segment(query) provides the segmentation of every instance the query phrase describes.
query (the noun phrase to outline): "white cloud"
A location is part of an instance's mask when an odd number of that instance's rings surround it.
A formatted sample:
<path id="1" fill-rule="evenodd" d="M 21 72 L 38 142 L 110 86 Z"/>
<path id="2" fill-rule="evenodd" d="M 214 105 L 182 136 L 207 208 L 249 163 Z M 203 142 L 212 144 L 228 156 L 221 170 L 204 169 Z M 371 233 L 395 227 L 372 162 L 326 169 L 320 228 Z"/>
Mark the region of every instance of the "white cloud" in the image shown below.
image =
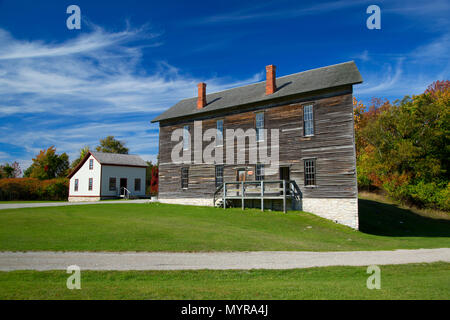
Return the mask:
<path id="1" fill-rule="evenodd" d="M 377 81 L 380 81 L 376 84 L 371 81 L 366 82 L 366 84 L 355 90 L 358 94 L 362 94 L 377 93 L 381 92 L 385 93 L 389 90 L 396 89 L 396 87 L 401 78 L 402 72 L 402 61 L 401 58 L 398 62 L 394 73 L 391 66 L 392 65 L 387 65 L 383 73 L 385 76 L 381 79 Z"/>
<path id="2" fill-rule="evenodd" d="M 362 61 L 365 62 L 369 61 L 370 59 L 368 50 L 365 50 L 361 53 L 359 53 L 353 56 L 354 59 L 357 59 Z"/>
<path id="3" fill-rule="evenodd" d="M 2 132 L 0 143 L 12 144 L 17 148 L 23 149 L 22 159 L 30 159 L 42 149 L 55 144 L 58 153 L 65 152 L 73 159 L 84 145 L 96 146 L 100 138 L 111 135 L 126 142 L 132 153 L 142 154 L 154 161 L 158 146 L 157 125 L 149 123 L 151 119 L 181 99 L 195 95 L 197 82 L 207 81 L 209 90 L 216 91 L 261 80 L 262 73 L 243 80 L 231 80 L 223 78 L 198 79 L 192 76 L 184 74 L 177 68 L 164 61 L 160 61 L 153 72 L 145 71 L 141 65 L 143 57 L 142 48 L 160 45 L 157 34 L 149 32 L 148 28 L 133 29 L 129 28 L 122 32 L 110 33 L 94 25 L 93 31 L 60 43 L 49 43 L 40 40 L 24 41 L 16 39 L 5 30 L 0 29 L 0 125 Z M 29 160 L 20 160 L 23 168 L 29 165 Z M 12 156 L 5 156 L 5 160 L 13 161 Z"/>
<path id="4" fill-rule="evenodd" d="M 406 95 L 420 94 L 433 82 L 437 80 L 448 80 L 450 72 L 450 62 L 448 58 L 450 54 L 450 33 L 447 32 L 433 39 L 427 43 L 418 46 L 407 52 L 399 53 L 395 54 L 391 53 L 371 53 L 369 58 L 368 50 L 364 50 L 362 54 L 357 54 L 353 56 L 361 61 L 360 66 L 363 76 L 365 82 L 361 85 L 355 86 L 354 93 L 359 98 L 384 97 L 394 99 L 399 99 Z M 366 68 L 372 71 L 369 73 L 364 73 Z M 378 65 L 379 61 L 383 61 L 383 65 Z"/>
<path id="5" fill-rule="evenodd" d="M 52 46 L 39 41 L 23 44 L 2 30 L 0 40 L 0 93 L 0 113 L 5 115 L 21 113 L 48 113 L 69 115 L 75 112 L 87 115 L 102 113 L 129 113 L 134 112 L 157 113 L 167 108 L 173 102 L 186 97 L 193 96 L 199 79 L 179 74 L 179 70 L 164 62 L 160 63 L 156 72 L 151 74 L 142 71 L 139 65 L 141 54 L 139 47 L 124 47 L 125 42 L 144 38 L 154 40 L 142 31 L 128 31 L 115 34 L 109 34 L 97 28 L 92 35 L 84 35 L 76 39 Z M 206 79 L 210 89 L 223 89 L 235 85 L 219 78 Z M 254 77 L 241 82 L 248 83 L 259 79 L 259 77 Z"/>
<path id="6" fill-rule="evenodd" d="M 448 59 L 450 55 L 450 33 L 446 33 L 441 36 L 434 39 L 428 43 L 425 44 L 418 47 L 411 52 L 409 56 L 416 61 L 421 61 L 424 59 L 433 61 L 442 60 L 446 64 L 448 64 Z"/>
<path id="7" fill-rule="evenodd" d="M 196 19 L 195 21 L 191 21 L 192 24 L 204 24 L 230 22 L 244 22 L 256 20 L 267 20 L 282 19 L 297 18 L 302 16 L 320 14 L 325 12 L 329 12 L 357 6 L 362 6 L 366 3 L 371 2 L 368 0 L 357 1 L 349 0 L 341 0 L 337 1 L 330 1 L 307 6 L 303 5 L 302 7 L 297 9 L 293 8 L 286 9 L 286 7 L 278 2 L 275 2 L 275 6 L 270 7 L 271 3 L 265 3 L 256 7 L 253 5 L 250 7 L 227 13 L 224 14 L 214 15 L 204 19 Z"/>
<path id="8" fill-rule="evenodd" d="M 58 57 L 93 52 L 108 47 L 132 41 L 140 38 L 144 34 L 145 28 L 133 30 L 128 29 L 121 32 L 113 33 L 108 33 L 99 27 L 93 25 L 94 31 L 90 33 L 84 33 L 80 36 L 60 44 L 50 44 L 39 41 L 24 41 L 14 39 L 6 30 L 0 29 L 0 42 L 2 45 L 0 48 L 0 60 L 8 60 L 29 58 L 50 57 Z M 157 34 L 145 33 L 147 39 L 157 38 Z"/>
<path id="9" fill-rule="evenodd" d="M 7 159 L 11 158 L 10 157 L 10 154 L 2 151 L 0 151 L 0 160 Z"/>

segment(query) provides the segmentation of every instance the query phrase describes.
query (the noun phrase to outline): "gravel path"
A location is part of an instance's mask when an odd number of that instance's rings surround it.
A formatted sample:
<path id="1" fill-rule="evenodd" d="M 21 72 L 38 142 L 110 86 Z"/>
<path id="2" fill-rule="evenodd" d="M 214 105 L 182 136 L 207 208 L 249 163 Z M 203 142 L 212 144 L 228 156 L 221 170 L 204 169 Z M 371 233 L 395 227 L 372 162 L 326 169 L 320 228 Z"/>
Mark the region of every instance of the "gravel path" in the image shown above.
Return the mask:
<path id="1" fill-rule="evenodd" d="M 342 252 L 272 252 L 268 251 L 258 252 L 229 252 L 187 253 L 149 252 L 145 253 L 133 252 L 112 253 L 106 252 L 0 252 L 0 271 L 23 270 L 65 270 L 70 265 L 77 265 L 83 270 L 175 270 L 198 269 L 285 269 L 343 265 L 348 266 L 357 266 L 430 262 L 442 261 L 450 262 L 450 248 L 441 248 L 439 249 L 399 250 L 391 251 L 364 251 Z"/>
<path id="2" fill-rule="evenodd" d="M 27 208 L 42 207 L 68 206 L 75 205 L 80 205 L 103 204 L 119 204 L 142 203 L 148 203 L 152 201 L 148 199 L 136 199 L 134 200 L 127 200 L 107 201 L 103 201 L 81 202 L 58 202 L 36 203 L 14 203 L 0 204 L 0 210 L 5 209 Z"/>

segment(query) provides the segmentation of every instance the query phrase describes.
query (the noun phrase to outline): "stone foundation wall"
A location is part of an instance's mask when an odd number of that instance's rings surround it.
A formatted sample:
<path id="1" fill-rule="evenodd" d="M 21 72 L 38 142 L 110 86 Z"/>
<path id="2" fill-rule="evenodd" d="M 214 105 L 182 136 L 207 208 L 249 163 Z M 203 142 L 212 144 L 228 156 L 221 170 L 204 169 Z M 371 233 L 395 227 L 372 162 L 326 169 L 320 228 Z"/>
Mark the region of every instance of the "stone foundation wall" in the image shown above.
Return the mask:
<path id="1" fill-rule="evenodd" d="M 322 217 L 350 227 L 356 229 L 359 227 L 358 218 L 358 202 L 357 198 L 303 198 L 301 203 L 294 203 L 294 209 L 312 213 Z M 203 206 L 212 206 L 213 202 L 212 199 L 206 198 L 165 198 L 157 200 L 162 203 L 177 204 Z M 264 205 L 265 209 L 282 210 L 282 202 L 280 201 L 265 200 Z M 249 200 L 246 200 L 246 208 L 251 207 L 260 208 L 260 203 L 258 200 L 252 204 Z M 240 200 L 234 200 L 234 206 L 238 208 L 242 206 Z M 291 201 L 288 201 L 287 206 L 287 210 L 292 210 L 292 205 Z"/>
<path id="2" fill-rule="evenodd" d="M 68 200 L 70 202 L 87 202 L 100 201 L 100 197 L 70 197 L 69 195 Z"/>
<path id="3" fill-rule="evenodd" d="M 358 198 L 304 198 L 302 202 L 302 209 L 303 211 L 312 213 L 324 218 L 331 220 L 344 225 L 348 226 L 357 230 L 359 226 L 358 217 Z"/>
<path id="4" fill-rule="evenodd" d="M 213 206 L 213 199 L 211 198 L 162 198 L 164 199 L 159 198 L 158 200 L 160 203 L 177 204 L 189 205 L 204 206 Z"/>

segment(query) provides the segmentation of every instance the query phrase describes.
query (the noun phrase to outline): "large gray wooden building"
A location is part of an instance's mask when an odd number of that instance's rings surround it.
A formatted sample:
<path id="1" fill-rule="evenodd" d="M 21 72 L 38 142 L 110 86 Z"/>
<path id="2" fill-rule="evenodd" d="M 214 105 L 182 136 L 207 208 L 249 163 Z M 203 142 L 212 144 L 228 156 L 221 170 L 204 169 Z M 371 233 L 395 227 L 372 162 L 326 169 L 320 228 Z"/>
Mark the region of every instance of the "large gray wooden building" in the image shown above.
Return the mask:
<path id="1" fill-rule="evenodd" d="M 351 61 L 276 78 L 275 65 L 266 66 L 266 81 L 214 93 L 206 94 L 206 83 L 198 84 L 198 97 L 182 100 L 151 121 L 160 123 L 159 147 L 159 201 L 168 203 L 253 207 L 278 210 L 297 209 L 309 212 L 358 229 L 358 217 L 357 188 L 352 96 L 353 85 L 361 83 L 362 78 L 355 64 Z M 229 129 L 248 131 L 254 128 L 258 149 L 263 144 L 268 154 L 273 148 L 273 144 L 277 143 L 278 160 L 275 171 L 273 164 L 269 167 L 259 158 L 251 159 L 250 153 L 255 152 L 249 141 L 243 148 L 233 147 L 234 160 L 245 154 L 244 161 L 240 163 L 227 161 L 227 149 L 236 138 L 226 134 Z M 216 129 L 216 133 L 210 142 L 203 142 L 201 149 L 195 148 L 196 141 L 204 141 L 205 137 L 195 140 L 195 134 L 204 135 L 210 129 Z M 215 157 L 215 163 L 201 161 L 203 152 L 211 151 Z M 174 161 L 174 151 L 180 150 L 183 155 L 189 154 L 183 162 Z M 179 140 L 174 133 L 178 129 L 185 133 Z M 273 130 L 277 130 L 279 143 L 270 138 L 275 135 Z"/>

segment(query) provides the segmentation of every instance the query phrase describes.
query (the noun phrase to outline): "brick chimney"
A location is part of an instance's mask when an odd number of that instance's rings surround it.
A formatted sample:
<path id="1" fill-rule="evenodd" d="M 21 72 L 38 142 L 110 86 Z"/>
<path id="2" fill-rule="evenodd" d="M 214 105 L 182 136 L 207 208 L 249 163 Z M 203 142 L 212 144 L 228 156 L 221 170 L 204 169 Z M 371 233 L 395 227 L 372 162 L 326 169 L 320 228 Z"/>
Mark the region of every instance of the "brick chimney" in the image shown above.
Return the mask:
<path id="1" fill-rule="evenodd" d="M 201 83 L 198 84 L 198 96 L 197 105 L 197 109 L 201 109 L 205 107 L 206 105 L 206 83 L 201 82 Z"/>
<path id="2" fill-rule="evenodd" d="M 272 65 L 268 65 L 267 67 L 266 65 L 266 95 L 268 95 L 272 94 L 277 90 L 276 85 L 276 66 Z"/>

